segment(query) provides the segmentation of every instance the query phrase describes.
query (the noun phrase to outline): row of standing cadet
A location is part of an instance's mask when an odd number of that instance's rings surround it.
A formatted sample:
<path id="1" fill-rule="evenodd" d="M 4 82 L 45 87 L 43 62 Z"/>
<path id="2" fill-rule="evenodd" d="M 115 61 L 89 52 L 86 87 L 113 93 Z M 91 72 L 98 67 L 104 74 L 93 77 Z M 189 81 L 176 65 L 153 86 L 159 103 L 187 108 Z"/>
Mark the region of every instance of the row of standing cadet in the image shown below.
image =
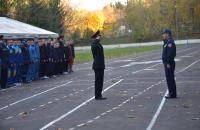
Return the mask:
<path id="1" fill-rule="evenodd" d="M 13 40 L 0 40 L 0 68 L 1 75 L 0 73 L 1 80 L 1 88 L 6 88 L 15 85 L 20 85 L 22 82 L 27 83 L 31 82 L 35 80 L 56 77 L 57 75 L 70 73 L 73 72 L 72 69 L 73 61 L 75 57 L 74 46 L 73 41 L 68 41 L 64 43 L 64 39 L 30 39 L 26 40 L 17 39 Z"/>

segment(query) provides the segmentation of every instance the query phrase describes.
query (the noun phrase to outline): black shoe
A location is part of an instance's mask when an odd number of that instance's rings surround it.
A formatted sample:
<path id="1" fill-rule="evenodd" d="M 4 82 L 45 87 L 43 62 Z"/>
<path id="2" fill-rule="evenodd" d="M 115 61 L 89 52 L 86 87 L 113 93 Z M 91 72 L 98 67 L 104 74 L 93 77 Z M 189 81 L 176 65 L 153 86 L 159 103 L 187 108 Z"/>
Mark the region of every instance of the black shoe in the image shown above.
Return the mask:
<path id="1" fill-rule="evenodd" d="M 177 96 L 173 96 L 167 95 L 165 97 L 166 99 L 177 98 Z"/>
<path id="2" fill-rule="evenodd" d="M 108 98 L 100 97 L 96 97 L 95 100 L 106 100 Z"/>

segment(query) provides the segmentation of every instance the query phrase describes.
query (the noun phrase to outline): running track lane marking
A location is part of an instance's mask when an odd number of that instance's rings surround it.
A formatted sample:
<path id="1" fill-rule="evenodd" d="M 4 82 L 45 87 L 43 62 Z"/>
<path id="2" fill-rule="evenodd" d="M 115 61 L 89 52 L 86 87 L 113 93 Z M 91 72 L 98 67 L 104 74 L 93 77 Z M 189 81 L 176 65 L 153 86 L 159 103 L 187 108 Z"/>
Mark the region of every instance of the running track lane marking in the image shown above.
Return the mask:
<path id="1" fill-rule="evenodd" d="M 64 114 L 58 118 L 52 121 L 46 125 L 39 129 L 40 130 L 44 130 L 51 126 L 57 122 L 61 120 L 71 114 L 77 110 L 91 101 L 95 98 L 94 95 L 93 97 L 87 100 L 79 105 L 73 109 Z M 120 80 L 108 87 L 103 91 L 103 93 L 110 89 L 121 82 L 122 81 L 124 80 L 122 79 L 120 79 Z"/>
<path id="2" fill-rule="evenodd" d="M 156 122 L 157 119 L 163 107 L 166 100 L 165 97 L 166 94 L 168 94 L 168 90 L 166 90 L 166 92 L 162 99 L 162 100 L 157 110 L 156 111 L 156 112 L 150 122 L 147 128 L 145 129 L 148 130 L 152 130 L 153 127 Z M 198 60 L 197 60 L 188 66 L 176 73 L 180 73 L 183 72 L 191 67 L 195 64 L 199 62 L 200 60 L 200 59 Z"/>
<path id="3" fill-rule="evenodd" d="M 73 81 L 70 81 L 64 84 L 60 85 L 59 85 L 50 89 L 44 91 L 31 96 L 17 101 L 10 104 L 6 106 L 0 108 L 0 111 L 5 109 L 9 107 L 10 106 L 12 106 L 25 101 L 27 100 L 35 97 L 48 92 L 61 87 L 71 83 Z"/>

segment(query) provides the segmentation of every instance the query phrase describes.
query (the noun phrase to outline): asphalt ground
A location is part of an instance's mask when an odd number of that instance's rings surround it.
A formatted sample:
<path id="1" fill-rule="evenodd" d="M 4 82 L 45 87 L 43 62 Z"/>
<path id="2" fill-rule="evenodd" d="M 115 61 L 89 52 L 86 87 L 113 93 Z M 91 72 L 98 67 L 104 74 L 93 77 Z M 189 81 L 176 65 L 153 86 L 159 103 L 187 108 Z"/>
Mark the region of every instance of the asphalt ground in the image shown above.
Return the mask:
<path id="1" fill-rule="evenodd" d="M 177 46 L 176 69 L 176 80 L 178 95 L 178 99 L 166 99 L 162 97 L 166 94 L 167 87 L 165 80 L 164 69 L 161 60 L 161 50 L 141 54 L 132 56 L 128 56 L 106 60 L 106 65 L 103 97 L 107 97 L 107 100 L 99 101 L 94 100 L 94 74 L 91 68 L 93 62 L 75 65 L 74 70 L 75 72 L 69 75 L 62 75 L 58 77 L 44 80 L 36 81 L 30 84 L 24 84 L 20 87 L 15 87 L 4 90 L 0 90 L 0 130 L 189 130 L 200 130 L 200 105 L 199 101 L 200 97 L 200 69 L 200 55 L 199 44 Z"/>

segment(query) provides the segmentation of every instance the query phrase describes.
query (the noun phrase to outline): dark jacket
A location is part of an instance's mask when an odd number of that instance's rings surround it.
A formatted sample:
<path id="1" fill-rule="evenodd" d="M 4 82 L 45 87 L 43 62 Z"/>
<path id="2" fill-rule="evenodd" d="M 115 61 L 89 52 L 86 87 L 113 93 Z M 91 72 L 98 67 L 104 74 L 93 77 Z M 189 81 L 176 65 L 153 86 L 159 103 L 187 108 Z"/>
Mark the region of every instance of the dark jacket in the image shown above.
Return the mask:
<path id="1" fill-rule="evenodd" d="M 9 58 L 8 60 L 9 56 L 9 51 L 6 46 L 4 42 L 0 41 L 0 52 L 1 66 L 2 69 L 5 69 L 9 67 Z"/>
<path id="2" fill-rule="evenodd" d="M 47 43 L 46 49 L 48 60 L 48 62 L 53 62 L 53 48 L 54 50 L 53 46 L 50 45 L 50 43 Z"/>
<path id="3" fill-rule="evenodd" d="M 43 46 L 40 46 L 39 50 L 40 48 L 40 61 L 44 63 L 45 61 L 46 63 L 48 59 L 47 48 L 46 50 L 46 45 L 41 45 Z"/>
<path id="4" fill-rule="evenodd" d="M 92 53 L 94 61 L 93 62 L 93 67 L 91 68 L 96 69 L 105 69 L 105 64 L 104 55 L 104 51 L 103 47 L 99 42 L 98 40 L 94 40 L 91 46 Z"/>
<path id="5" fill-rule="evenodd" d="M 28 45 L 26 44 L 22 44 L 20 47 L 22 51 L 23 56 L 23 60 L 24 64 L 29 64 L 30 62 L 30 58 L 29 54 Z"/>
<path id="6" fill-rule="evenodd" d="M 163 48 L 162 59 L 162 60 L 164 64 L 172 64 L 170 63 L 174 62 L 174 58 L 176 57 L 176 47 L 175 43 L 173 39 L 167 39 L 169 40 L 164 40 Z"/>
<path id="7" fill-rule="evenodd" d="M 71 46 L 72 52 L 72 57 L 75 58 L 75 51 L 74 44 L 69 45 Z"/>
<path id="8" fill-rule="evenodd" d="M 64 47 L 64 60 L 67 61 L 68 61 L 69 57 L 69 52 L 68 47 Z"/>

